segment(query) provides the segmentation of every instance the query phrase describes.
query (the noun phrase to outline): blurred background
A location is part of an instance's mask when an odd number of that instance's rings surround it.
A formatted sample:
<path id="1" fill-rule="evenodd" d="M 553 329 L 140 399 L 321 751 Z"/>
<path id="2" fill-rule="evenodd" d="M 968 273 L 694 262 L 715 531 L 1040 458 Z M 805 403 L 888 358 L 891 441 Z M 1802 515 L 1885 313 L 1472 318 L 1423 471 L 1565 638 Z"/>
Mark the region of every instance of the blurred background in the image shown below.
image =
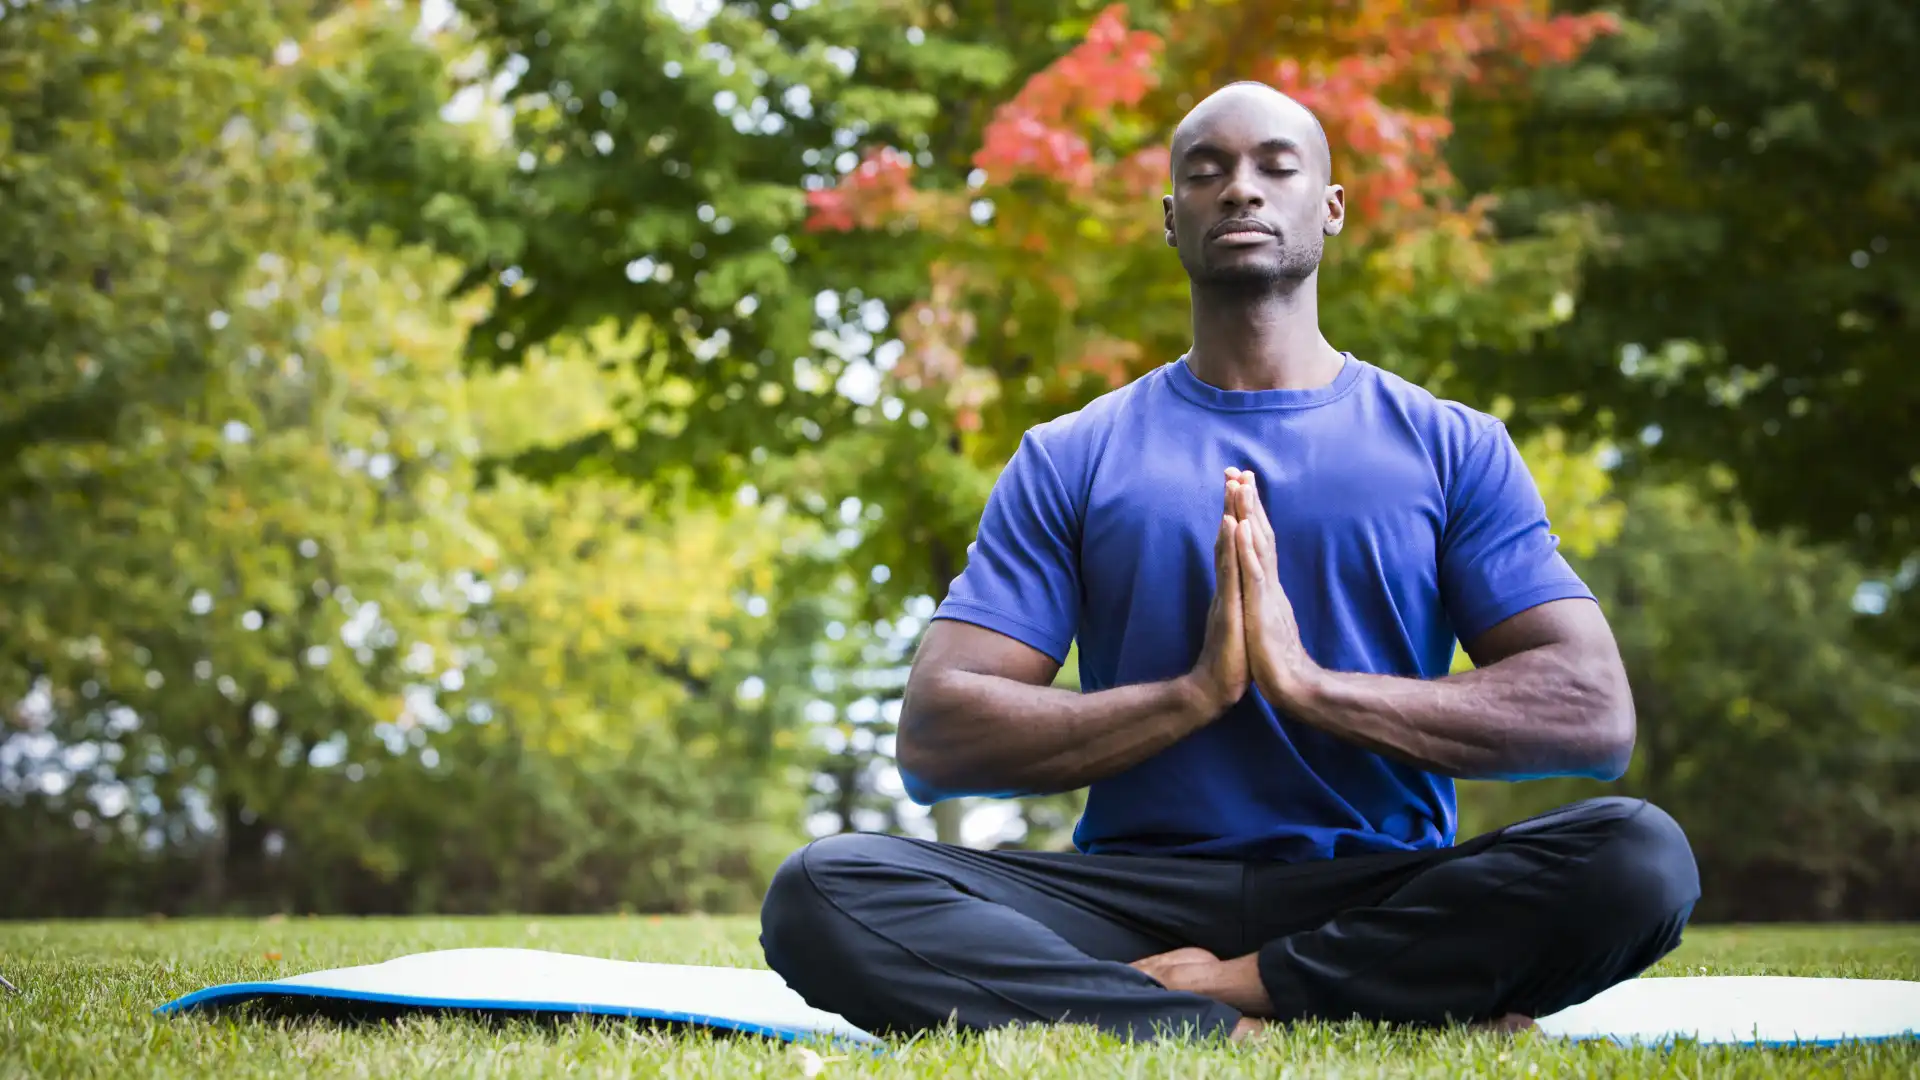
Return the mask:
<path id="1" fill-rule="evenodd" d="M 1702 920 L 1920 917 L 1920 215 L 1920 7 L 1909 0 L 1627 0 L 1312 0 L 526 0 L 435 2 L 0 0 L 0 917 L 243 912 L 752 911 L 777 860 L 811 834 L 886 829 L 986 846 L 1066 847 L 1079 797 L 912 806 L 890 761 L 898 699 L 914 644 L 963 559 L 987 491 L 1023 431 L 1179 356 L 1188 334 L 1184 276 L 1159 237 L 1167 134 L 1186 108 L 1226 81 L 1262 78 L 1310 104 L 1328 128 L 1352 217 L 1322 268 L 1323 323 L 1337 346 L 1508 421 L 1538 478 L 1566 550 L 1604 599 L 1629 665 L 1642 725 L 1632 771 L 1618 783 L 1463 784 L 1463 835 L 1607 789 L 1655 798 L 1689 829 L 1705 878 Z"/>

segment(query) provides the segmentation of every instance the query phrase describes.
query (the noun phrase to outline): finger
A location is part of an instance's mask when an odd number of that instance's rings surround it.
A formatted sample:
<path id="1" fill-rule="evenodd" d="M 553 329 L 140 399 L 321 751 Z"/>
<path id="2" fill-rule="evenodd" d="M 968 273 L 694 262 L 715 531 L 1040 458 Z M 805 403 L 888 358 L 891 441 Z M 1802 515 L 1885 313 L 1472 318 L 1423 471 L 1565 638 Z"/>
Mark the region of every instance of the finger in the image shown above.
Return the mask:
<path id="1" fill-rule="evenodd" d="M 1247 474 L 1242 477 L 1242 484 L 1246 490 L 1244 496 L 1248 501 L 1249 505 L 1248 510 L 1249 516 L 1260 522 L 1267 531 L 1271 533 L 1271 525 L 1259 494 L 1258 484 L 1252 474 Z"/>
<path id="2" fill-rule="evenodd" d="M 1258 532 L 1256 537 L 1263 559 L 1263 563 L 1270 571 L 1276 568 L 1277 561 L 1275 557 L 1277 538 L 1269 516 L 1265 510 L 1260 498 L 1257 484 L 1248 481 L 1244 497 L 1249 501 L 1249 509 L 1245 517 L 1257 524 Z"/>
<path id="3" fill-rule="evenodd" d="M 1241 516 L 1241 509 L 1242 497 L 1240 491 L 1240 483 L 1236 480 L 1229 480 L 1226 485 L 1225 505 L 1224 506 L 1226 514 L 1237 519 Z"/>
<path id="4" fill-rule="evenodd" d="M 1255 532 L 1251 523 L 1241 522 L 1235 530 L 1236 551 L 1243 593 L 1250 601 L 1261 595 L 1264 582 L 1262 564 L 1255 546 L 1254 536 Z"/>
<path id="5" fill-rule="evenodd" d="M 1232 546 L 1233 533 L 1232 528 L 1234 519 L 1229 515 L 1224 514 L 1216 531 L 1216 540 L 1214 552 L 1216 561 L 1216 570 L 1225 565 Z"/>

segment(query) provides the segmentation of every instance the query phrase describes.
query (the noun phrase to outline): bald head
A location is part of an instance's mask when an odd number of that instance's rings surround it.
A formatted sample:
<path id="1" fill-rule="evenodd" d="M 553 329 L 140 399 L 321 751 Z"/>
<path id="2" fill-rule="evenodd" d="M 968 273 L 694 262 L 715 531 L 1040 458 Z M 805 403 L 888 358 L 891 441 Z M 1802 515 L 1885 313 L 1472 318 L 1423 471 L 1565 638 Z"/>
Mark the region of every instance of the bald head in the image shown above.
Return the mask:
<path id="1" fill-rule="evenodd" d="M 1167 244 L 1176 248 L 1195 288 L 1251 295 L 1293 288 L 1315 276 L 1326 239 L 1339 234 L 1345 218 L 1344 190 L 1332 181 L 1330 145 L 1317 118 L 1299 102 L 1265 84 L 1242 81 L 1220 89 L 1195 106 L 1177 126 L 1170 150 L 1172 191 L 1163 198 Z"/>
<path id="2" fill-rule="evenodd" d="M 1222 118 L 1244 121 L 1257 118 L 1276 128 L 1298 130 L 1320 167 L 1323 180 L 1331 183 L 1332 172 L 1331 147 L 1323 127 L 1315 114 L 1295 99 L 1261 81 L 1243 80 L 1226 85 L 1205 98 L 1186 114 L 1174 131 L 1170 146 L 1171 167 L 1178 172 L 1183 154 L 1192 147 L 1203 131 Z"/>

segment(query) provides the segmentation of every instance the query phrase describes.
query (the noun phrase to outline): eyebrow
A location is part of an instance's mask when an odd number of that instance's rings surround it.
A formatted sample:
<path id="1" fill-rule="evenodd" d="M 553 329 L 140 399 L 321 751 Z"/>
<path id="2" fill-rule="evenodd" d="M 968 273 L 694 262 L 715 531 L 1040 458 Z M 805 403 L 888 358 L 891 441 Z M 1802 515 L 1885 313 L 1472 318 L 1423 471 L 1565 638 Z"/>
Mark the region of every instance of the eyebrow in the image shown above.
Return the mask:
<path id="1" fill-rule="evenodd" d="M 1263 141 L 1255 148 L 1255 152 L 1260 154 L 1287 152 L 1304 153 L 1304 148 L 1294 140 L 1283 137 L 1275 137 Z M 1231 156 L 1228 152 L 1214 144 L 1201 141 L 1188 146 L 1182 153 L 1182 158 L 1188 158 L 1198 155 L 1221 157 Z"/>

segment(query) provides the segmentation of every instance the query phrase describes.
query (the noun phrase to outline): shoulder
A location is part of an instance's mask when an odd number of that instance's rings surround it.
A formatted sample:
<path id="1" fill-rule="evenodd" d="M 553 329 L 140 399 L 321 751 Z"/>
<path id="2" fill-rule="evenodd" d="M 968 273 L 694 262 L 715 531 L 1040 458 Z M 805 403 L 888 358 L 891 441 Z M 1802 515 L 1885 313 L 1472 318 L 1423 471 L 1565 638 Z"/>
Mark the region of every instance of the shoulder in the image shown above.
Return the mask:
<path id="1" fill-rule="evenodd" d="M 1034 425 L 1024 432 L 1021 453 L 1039 453 L 1061 476 L 1063 483 L 1075 490 L 1101 459 L 1119 429 L 1151 407 L 1150 402 L 1165 390 L 1167 366 L 1163 365 L 1124 385 L 1100 395 L 1079 408 Z"/>
<path id="2" fill-rule="evenodd" d="M 1428 389 L 1391 372 L 1369 365 L 1371 378 L 1367 381 L 1369 390 L 1377 399 L 1428 435 L 1458 447 L 1462 451 L 1504 425 L 1496 416 L 1458 401 L 1438 396 Z"/>
<path id="3" fill-rule="evenodd" d="M 1369 364 L 1363 392 L 1371 396 L 1374 409 L 1404 428 L 1426 451 L 1444 485 L 1449 485 L 1456 472 L 1484 453 L 1492 440 L 1505 439 L 1505 424 L 1496 416 L 1463 403 L 1436 395 L 1426 388 L 1386 370 Z"/>

